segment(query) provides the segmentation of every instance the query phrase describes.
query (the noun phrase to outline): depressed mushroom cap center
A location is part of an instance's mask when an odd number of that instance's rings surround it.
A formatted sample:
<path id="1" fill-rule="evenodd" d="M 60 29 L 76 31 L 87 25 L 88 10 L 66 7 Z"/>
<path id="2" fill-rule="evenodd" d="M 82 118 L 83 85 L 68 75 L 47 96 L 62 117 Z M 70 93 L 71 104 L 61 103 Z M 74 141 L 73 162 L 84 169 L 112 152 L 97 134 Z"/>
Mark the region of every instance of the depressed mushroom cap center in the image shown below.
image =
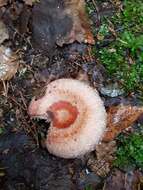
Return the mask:
<path id="1" fill-rule="evenodd" d="M 52 119 L 53 127 L 60 128 L 67 128 L 71 126 L 75 121 L 78 115 L 78 111 L 76 106 L 73 106 L 70 102 L 64 101 L 59 101 L 55 103 L 50 106 L 48 111 L 52 112 Z"/>

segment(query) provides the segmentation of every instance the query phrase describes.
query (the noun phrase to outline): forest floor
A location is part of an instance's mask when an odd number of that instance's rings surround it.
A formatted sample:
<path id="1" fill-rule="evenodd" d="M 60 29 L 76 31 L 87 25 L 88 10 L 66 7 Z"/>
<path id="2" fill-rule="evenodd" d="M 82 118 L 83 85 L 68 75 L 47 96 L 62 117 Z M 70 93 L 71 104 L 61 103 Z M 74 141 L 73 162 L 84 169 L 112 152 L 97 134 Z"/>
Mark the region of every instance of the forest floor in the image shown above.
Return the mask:
<path id="1" fill-rule="evenodd" d="M 143 4 L 142 0 L 125 0 L 121 1 L 117 0 L 86 0 L 86 10 L 91 22 L 91 26 L 95 41 L 95 45 L 90 45 L 75 43 L 61 47 L 52 47 L 52 51 L 48 53 L 42 53 L 34 49 L 32 45 L 30 29 L 27 33 L 28 21 L 32 7 L 25 5 L 22 0 L 16 1 L 3 1 L 3 5 L 0 10 L 0 15 L 4 20 L 10 32 L 10 39 L 5 41 L 6 45 L 11 47 L 13 51 L 18 51 L 20 62 L 18 70 L 14 77 L 9 81 L 5 81 L 5 89 L 3 83 L 0 83 L 0 190 L 85 190 L 107 190 L 114 189 L 119 190 L 123 189 L 128 190 L 143 190 L 143 119 L 142 115 L 128 130 L 121 131 L 123 132 L 113 140 L 107 143 L 102 143 L 97 150 L 81 158 L 67 160 L 53 156 L 43 147 L 43 139 L 47 131 L 47 124 L 43 120 L 37 121 L 30 119 L 27 113 L 29 103 L 33 96 L 39 96 L 42 89 L 46 83 L 59 78 L 78 78 L 82 77 L 88 81 L 92 87 L 97 88 L 104 102 L 106 108 L 122 104 L 126 105 L 139 106 L 143 105 L 143 24 Z"/>

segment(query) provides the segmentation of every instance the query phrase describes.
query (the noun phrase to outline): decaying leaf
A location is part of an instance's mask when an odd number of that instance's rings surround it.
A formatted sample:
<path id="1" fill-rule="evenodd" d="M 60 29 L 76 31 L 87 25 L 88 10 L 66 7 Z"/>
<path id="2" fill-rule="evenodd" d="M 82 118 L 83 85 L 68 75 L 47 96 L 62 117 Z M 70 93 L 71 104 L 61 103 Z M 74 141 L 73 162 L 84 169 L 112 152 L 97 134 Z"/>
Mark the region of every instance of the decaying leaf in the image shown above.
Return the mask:
<path id="1" fill-rule="evenodd" d="M 85 10 L 85 4 L 84 0 L 70 0 L 72 1 L 64 0 L 65 1 L 57 0 L 40 0 L 40 3 L 35 4 L 34 9 L 33 7 L 32 22 L 32 35 L 33 41 L 36 46 L 36 47 L 44 49 L 44 50 L 53 46 L 56 44 L 60 46 L 71 43 L 75 41 L 87 43 L 92 44 L 94 44 L 94 39 L 92 34 L 91 31 L 89 23 Z"/>
<path id="2" fill-rule="evenodd" d="M 0 0 L 0 7 L 7 5 L 8 1 L 9 0 Z"/>
<path id="3" fill-rule="evenodd" d="M 95 173 L 98 175 L 103 177 L 107 175 L 110 171 L 110 169 L 112 165 L 112 163 L 115 158 L 114 154 L 116 150 L 116 143 L 115 141 L 111 141 L 107 143 L 106 142 L 102 142 L 102 143 L 96 146 L 96 158 L 93 157 L 93 159 L 91 156 L 87 163 L 89 168 Z"/>
<path id="4" fill-rule="evenodd" d="M 114 106 L 109 108 L 108 112 L 107 125 L 107 131 L 104 136 L 103 141 L 110 141 L 112 140 L 120 133 L 125 129 L 132 125 L 138 118 L 143 112 L 143 107 L 132 106 L 128 105 L 121 105 L 117 106 Z"/>
<path id="5" fill-rule="evenodd" d="M 19 64 L 17 55 L 13 53 L 11 49 L 3 46 L 0 46 L 0 80 L 6 81 L 4 80 L 10 80 L 15 74 L 18 68 Z"/>
<path id="6" fill-rule="evenodd" d="M 65 0 L 65 7 L 66 5 L 65 13 L 71 17 L 73 22 L 72 31 L 71 29 L 70 35 L 69 37 L 65 37 L 63 40 L 59 39 L 59 42 L 61 45 L 65 43 L 72 43 L 74 41 L 82 42 L 92 44 L 94 44 L 94 39 L 92 34 L 91 31 L 89 23 L 85 10 L 85 1 L 83 0 L 70 0 L 72 1 Z"/>

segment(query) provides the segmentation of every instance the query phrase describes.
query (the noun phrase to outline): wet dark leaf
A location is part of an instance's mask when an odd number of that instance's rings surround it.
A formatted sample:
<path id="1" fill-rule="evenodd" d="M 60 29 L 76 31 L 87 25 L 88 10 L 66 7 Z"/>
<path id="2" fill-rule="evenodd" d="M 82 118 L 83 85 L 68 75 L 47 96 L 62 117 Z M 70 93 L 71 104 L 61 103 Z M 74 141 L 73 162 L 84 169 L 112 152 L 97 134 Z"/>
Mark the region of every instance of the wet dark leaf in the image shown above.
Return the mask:
<path id="1" fill-rule="evenodd" d="M 50 1 L 52 0 L 41 0 L 40 3 L 35 4 L 33 10 L 32 35 L 33 41 L 36 46 L 36 47 L 40 48 L 45 49 L 52 47 L 56 44 L 60 46 L 64 45 L 62 44 L 67 44 L 72 43 L 75 41 L 88 43 L 90 44 L 94 44 L 94 41 L 93 36 L 91 32 L 89 23 L 85 10 L 85 5 L 84 0 L 75 0 L 69 1 L 63 0 L 65 1 L 56 0 Z"/>

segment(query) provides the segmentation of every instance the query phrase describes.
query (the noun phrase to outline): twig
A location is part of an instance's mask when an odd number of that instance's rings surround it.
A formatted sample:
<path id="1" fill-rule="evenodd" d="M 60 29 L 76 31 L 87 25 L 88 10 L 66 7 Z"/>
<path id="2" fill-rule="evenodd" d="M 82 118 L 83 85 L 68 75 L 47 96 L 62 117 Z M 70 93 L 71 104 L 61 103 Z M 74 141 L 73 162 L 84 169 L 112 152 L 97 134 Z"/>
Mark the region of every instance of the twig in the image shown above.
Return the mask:
<path id="1" fill-rule="evenodd" d="M 26 110 L 27 110 L 27 106 L 25 100 L 21 91 L 19 91 L 19 93 L 21 97 L 23 104 Z"/>
<path id="2" fill-rule="evenodd" d="M 9 85 L 7 81 L 6 83 L 3 79 L 2 81 L 4 90 L 4 94 L 2 94 L 6 97 L 8 97 L 7 94 L 8 96 L 8 91 Z"/>

